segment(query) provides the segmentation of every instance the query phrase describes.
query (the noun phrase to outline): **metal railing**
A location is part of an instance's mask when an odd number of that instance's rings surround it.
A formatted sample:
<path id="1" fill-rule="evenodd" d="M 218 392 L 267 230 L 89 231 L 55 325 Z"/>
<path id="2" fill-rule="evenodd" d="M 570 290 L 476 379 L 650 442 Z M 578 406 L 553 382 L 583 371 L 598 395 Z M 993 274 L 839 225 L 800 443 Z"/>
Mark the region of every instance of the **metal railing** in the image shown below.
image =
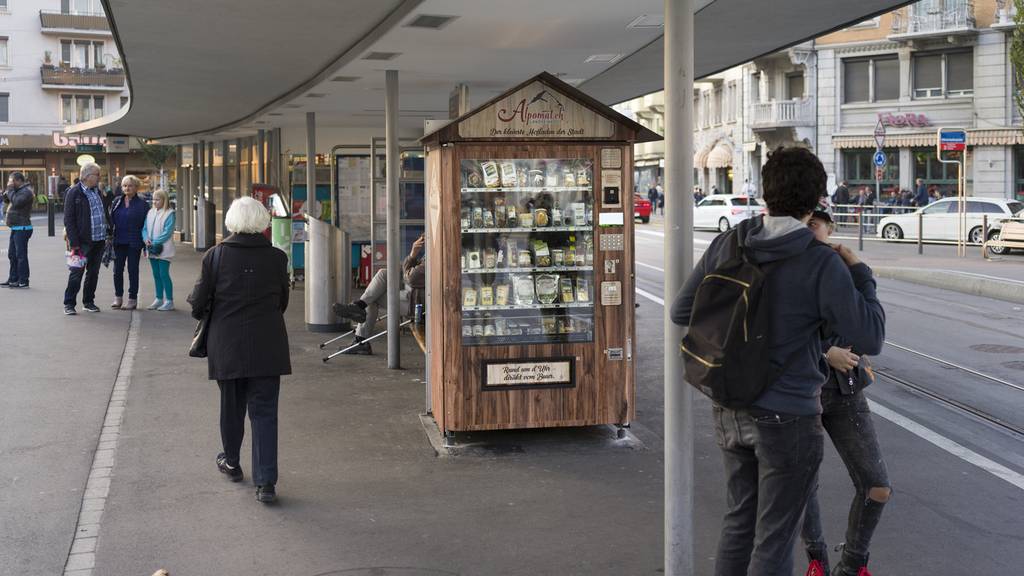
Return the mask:
<path id="1" fill-rule="evenodd" d="M 54 29 L 64 30 L 65 29 L 99 31 L 110 32 L 109 22 L 104 14 L 82 13 L 65 13 L 57 11 L 40 10 L 40 16 L 41 26 L 43 30 Z"/>
<path id="2" fill-rule="evenodd" d="M 68 68 L 43 65 L 41 69 L 42 85 L 71 86 L 91 86 L 114 87 L 123 87 L 125 83 L 125 74 L 123 69 L 89 68 Z"/>
<path id="3" fill-rule="evenodd" d="M 788 100 L 774 100 L 767 102 L 760 102 L 751 104 L 752 127 L 779 127 L 813 125 L 815 121 L 814 102 L 813 98 L 803 98 Z"/>
<path id="4" fill-rule="evenodd" d="M 941 33 L 956 30 L 970 30 L 976 27 L 973 2 L 969 0 L 945 0 L 940 8 L 935 8 L 919 4 L 910 6 L 904 10 L 893 13 L 892 35 L 916 35 L 934 33 Z"/>

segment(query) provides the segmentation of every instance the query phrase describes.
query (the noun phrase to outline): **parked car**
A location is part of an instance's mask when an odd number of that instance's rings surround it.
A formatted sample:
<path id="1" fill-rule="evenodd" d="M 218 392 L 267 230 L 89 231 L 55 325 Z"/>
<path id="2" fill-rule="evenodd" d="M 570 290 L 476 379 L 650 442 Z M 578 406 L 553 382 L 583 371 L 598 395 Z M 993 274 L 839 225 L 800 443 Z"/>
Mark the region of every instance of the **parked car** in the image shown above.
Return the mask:
<path id="1" fill-rule="evenodd" d="M 649 223 L 652 211 L 652 205 L 650 201 L 638 194 L 634 194 L 634 218 L 639 219 L 644 223 Z"/>
<path id="2" fill-rule="evenodd" d="M 990 228 L 988 236 L 988 240 L 1000 240 L 1002 235 L 1002 227 L 1005 223 L 1013 221 L 1020 222 L 1024 219 L 1024 209 L 1015 212 L 1014 220 L 1008 219 L 1001 219 L 994 222 L 990 222 Z M 1006 247 L 996 246 L 990 246 L 989 251 L 994 254 L 1001 255 L 1009 253 L 1011 249 Z"/>
<path id="3" fill-rule="evenodd" d="M 741 221 L 751 217 L 766 213 L 766 208 L 758 199 L 742 195 L 726 195 L 719 194 L 706 197 L 694 208 L 694 228 L 709 228 L 724 232 L 735 226 Z"/>
<path id="4" fill-rule="evenodd" d="M 876 235 L 886 240 L 917 239 L 919 234 L 918 227 L 919 217 L 923 222 L 923 240 L 939 240 L 954 241 L 958 239 L 958 224 L 959 202 L 958 198 L 943 198 L 927 206 L 909 213 L 886 216 L 879 221 Z M 967 238 L 969 242 L 979 244 L 985 240 L 983 225 L 984 215 L 988 215 L 990 226 L 995 228 L 1001 218 L 1010 217 L 1024 209 L 1024 205 L 1019 201 L 1006 199 L 975 197 L 966 197 L 967 219 Z"/>

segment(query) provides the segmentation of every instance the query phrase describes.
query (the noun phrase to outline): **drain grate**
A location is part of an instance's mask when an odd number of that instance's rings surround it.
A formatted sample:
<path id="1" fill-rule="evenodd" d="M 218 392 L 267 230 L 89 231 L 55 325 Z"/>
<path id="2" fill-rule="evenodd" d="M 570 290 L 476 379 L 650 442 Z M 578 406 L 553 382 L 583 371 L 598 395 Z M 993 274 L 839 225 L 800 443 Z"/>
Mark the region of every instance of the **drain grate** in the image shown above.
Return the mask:
<path id="1" fill-rule="evenodd" d="M 994 344 L 977 344 L 970 346 L 970 349 L 980 352 L 999 354 L 1017 354 L 1024 353 L 1024 348 L 1015 346 Z"/>
<path id="2" fill-rule="evenodd" d="M 1002 364 L 1002 366 L 1011 369 L 1024 371 L 1024 361 L 1013 361 L 1007 362 Z"/>

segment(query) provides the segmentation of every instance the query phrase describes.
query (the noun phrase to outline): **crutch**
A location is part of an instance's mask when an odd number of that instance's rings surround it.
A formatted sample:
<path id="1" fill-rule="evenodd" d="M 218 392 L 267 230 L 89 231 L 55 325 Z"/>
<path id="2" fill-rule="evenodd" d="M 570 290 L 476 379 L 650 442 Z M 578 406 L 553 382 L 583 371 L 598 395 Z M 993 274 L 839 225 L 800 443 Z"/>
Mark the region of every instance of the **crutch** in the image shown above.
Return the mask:
<path id="1" fill-rule="evenodd" d="M 356 331 L 354 329 L 320 344 L 319 347 L 321 349 L 325 348 L 328 345 L 352 334 Z M 387 318 L 386 314 L 377 319 L 379 320 L 383 320 Z"/>
<path id="2" fill-rule="evenodd" d="M 387 334 L 387 329 L 381 332 L 337 351 L 323 358 L 323 362 L 325 363 L 337 356 L 342 354 L 363 344 L 369 342 Z M 409 319 L 399 325 L 399 329 L 412 323 L 412 319 Z"/>

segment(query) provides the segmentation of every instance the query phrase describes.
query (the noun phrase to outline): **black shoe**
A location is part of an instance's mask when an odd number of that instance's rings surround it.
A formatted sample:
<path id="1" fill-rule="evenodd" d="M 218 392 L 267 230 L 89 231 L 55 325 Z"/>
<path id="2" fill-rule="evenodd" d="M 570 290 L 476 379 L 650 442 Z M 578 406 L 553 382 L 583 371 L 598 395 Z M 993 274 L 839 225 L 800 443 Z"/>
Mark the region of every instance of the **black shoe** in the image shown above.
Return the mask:
<path id="1" fill-rule="evenodd" d="M 243 473 L 240 465 L 232 466 L 228 464 L 225 453 L 219 453 L 216 459 L 217 466 L 220 472 L 228 476 L 232 482 L 240 482 L 243 478 Z"/>
<path id="2" fill-rule="evenodd" d="M 361 339 L 357 339 L 354 343 L 359 345 L 355 346 L 342 354 L 349 355 L 373 355 L 371 344 L 368 342 L 362 342 Z"/>
<path id="3" fill-rule="evenodd" d="M 76 310 L 74 306 L 67 306 L 67 304 L 64 308 L 64 315 L 68 315 L 68 316 L 77 314 Z"/>
<path id="4" fill-rule="evenodd" d="M 83 304 L 83 308 L 88 312 L 96 313 L 100 312 L 100 308 L 98 308 L 94 303 L 90 303 L 88 304 Z"/>
<path id="5" fill-rule="evenodd" d="M 1 283 L 0 282 L 0 287 L 8 287 L 16 283 L 14 282 L 9 280 Z"/>
<path id="6" fill-rule="evenodd" d="M 17 289 L 26 288 L 30 287 L 28 282 L 21 282 L 19 283 L 11 283 L 6 286 L 11 289 Z"/>
<path id="7" fill-rule="evenodd" d="M 271 484 L 266 485 L 261 485 L 256 487 L 256 500 L 265 504 L 273 503 L 276 499 L 275 485 Z"/>
<path id="8" fill-rule="evenodd" d="M 333 307 L 333 310 L 336 315 L 340 317 L 352 320 L 358 323 L 362 323 L 366 321 L 366 313 L 364 308 L 356 303 L 347 304 L 335 303 Z"/>

